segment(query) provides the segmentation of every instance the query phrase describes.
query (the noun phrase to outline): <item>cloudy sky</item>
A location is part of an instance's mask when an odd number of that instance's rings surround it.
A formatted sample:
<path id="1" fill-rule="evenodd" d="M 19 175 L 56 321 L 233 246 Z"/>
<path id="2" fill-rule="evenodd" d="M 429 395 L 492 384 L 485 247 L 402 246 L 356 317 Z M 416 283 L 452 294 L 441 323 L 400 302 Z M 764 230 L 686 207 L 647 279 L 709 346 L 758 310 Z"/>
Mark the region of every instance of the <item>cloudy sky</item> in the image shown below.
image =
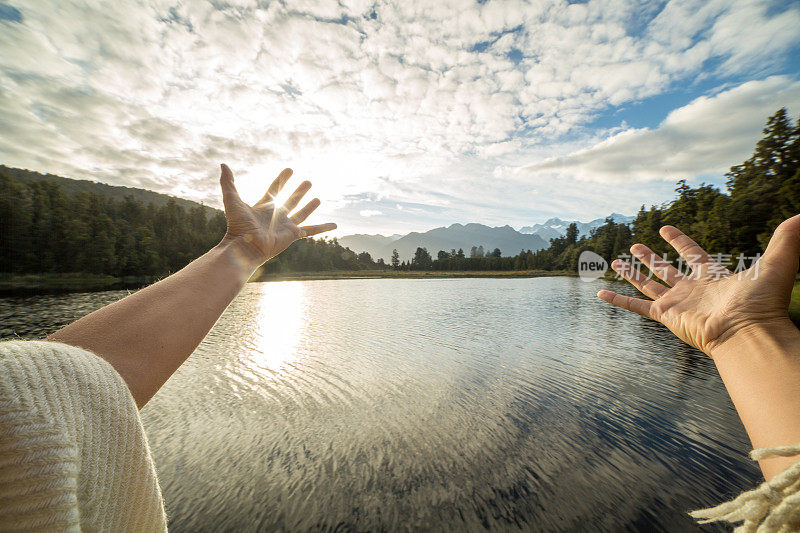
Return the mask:
<path id="1" fill-rule="evenodd" d="M 256 200 L 280 169 L 290 165 L 299 177 L 311 179 L 324 204 L 316 218 L 339 222 L 339 234 L 409 232 L 463 221 L 520 227 L 556 216 L 586 220 L 617 212 L 633 215 L 640 205 L 668 201 L 677 178 L 723 184 L 726 169 L 748 157 L 767 116 L 783 105 L 796 117 L 800 114 L 800 1 L 686 0 L 663 2 L 612 0 L 571 3 L 564 1 L 371 0 L 271 1 L 266 0 L 55 2 L 13 0 L 0 3 L 0 163 L 114 184 L 144 187 L 220 206 L 216 180 L 220 161 L 232 166 L 244 199 Z"/>

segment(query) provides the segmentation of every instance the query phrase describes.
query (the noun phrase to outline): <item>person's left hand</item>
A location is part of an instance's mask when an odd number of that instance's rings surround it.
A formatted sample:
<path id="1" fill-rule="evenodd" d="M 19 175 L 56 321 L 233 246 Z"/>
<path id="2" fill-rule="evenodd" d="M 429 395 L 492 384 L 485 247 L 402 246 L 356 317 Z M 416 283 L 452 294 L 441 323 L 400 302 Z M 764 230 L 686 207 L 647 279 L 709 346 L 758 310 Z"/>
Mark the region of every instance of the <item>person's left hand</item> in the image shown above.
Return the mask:
<path id="1" fill-rule="evenodd" d="M 716 261 L 694 241 L 672 225 L 661 228 L 660 234 L 692 267 L 691 274 L 683 274 L 642 243 L 631 246 L 631 253 L 669 286 L 660 284 L 621 259 L 611 263 L 614 270 L 652 300 L 634 298 L 606 290 L 599 291 L 598 296 L 609 303 L 661 322 L 682 340 L 712 356 L 725 343 L 736 344 L 736 338 L 753 330 L 797 332 L 789 318 L 790 297 L 798 268 L 798 256 L 800 252 L 800 214 L 783 222 L 775 231 L 763 256 L 754 266 L 737 274 L 732 273 Z"/>
<path id="2" fill-rule="evenodd" d="M 337 224 L 332 223 L 304 226 L 299 226 L 320 204 L 320 200 L 316 198 L 312 200 L 301 209 L 289 216 L 312 185 L 309 181 L 303 181 L 282 206 L 277 206 L 274 200 L 293 173 L 291 169 L 284 169 L 278 176 L 261 199 L 251 206 L 242 201 L 234 184 L 233 174 L 227 165 L 222 164 L 220 181 L 227 222 L 227 230 L 222 242 L 235 244 L 258 266 L 280 253 L 296 240 L 335 229 Z"/>

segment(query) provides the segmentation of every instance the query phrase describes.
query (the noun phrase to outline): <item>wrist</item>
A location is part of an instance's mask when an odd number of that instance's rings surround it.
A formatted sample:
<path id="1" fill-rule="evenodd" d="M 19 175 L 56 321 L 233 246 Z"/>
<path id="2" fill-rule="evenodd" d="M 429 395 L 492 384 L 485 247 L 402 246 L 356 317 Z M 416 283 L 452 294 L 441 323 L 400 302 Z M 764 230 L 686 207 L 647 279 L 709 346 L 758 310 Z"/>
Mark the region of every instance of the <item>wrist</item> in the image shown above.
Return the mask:
<path id="1" fill-rule="evenodd" d="M 262 254 L 249 243 L 240 238 L 232 238 L 225 236 L 213 249 L 229 259 L 236 269 L 248 278 L 253 274 L 258 267 L 262 265 L 265 261 Z"/>
<path id="2" fill-rule="evenodd" d="M 800 397 L 797 392 L 800 381 L 800 332 L 788 318 L 784 321 L 776 319 L 749 324 L 715 347 L 710 354 L 742 422 L 746 429 L 754 448 L 785 446 L 800 443 Z M 785 457 L 761 460 L 760 465 L 768 480 L 798 459 Z"/>
<path id="3" fill-rule="evenodd" d="M 716 361 L 734 354 L 741 356 L 770 353 L 784 351 L 788 353 L 794 351 L 800 352 L 800 331 L 788 317 L 778 317 L 771 319 L 748 323 L 728 332 L 715 341 L 707 354 Z"/>

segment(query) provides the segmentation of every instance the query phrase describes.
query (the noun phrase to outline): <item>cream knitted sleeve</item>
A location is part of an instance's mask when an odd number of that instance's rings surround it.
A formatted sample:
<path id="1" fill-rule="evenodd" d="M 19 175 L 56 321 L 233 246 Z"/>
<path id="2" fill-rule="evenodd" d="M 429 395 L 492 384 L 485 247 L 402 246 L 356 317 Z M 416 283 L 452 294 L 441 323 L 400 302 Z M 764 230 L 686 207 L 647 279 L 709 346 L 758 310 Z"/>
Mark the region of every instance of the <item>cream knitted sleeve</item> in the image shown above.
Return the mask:
<path id="1" fill-rule="evenodd" d="M 135 403 L 122 378 L 106 361 L 87 351 L 58 343 L 35 341 L 10 341 L 0 343 L 0 531 L 166 531 L 166 517 L 153 463 Z"/>

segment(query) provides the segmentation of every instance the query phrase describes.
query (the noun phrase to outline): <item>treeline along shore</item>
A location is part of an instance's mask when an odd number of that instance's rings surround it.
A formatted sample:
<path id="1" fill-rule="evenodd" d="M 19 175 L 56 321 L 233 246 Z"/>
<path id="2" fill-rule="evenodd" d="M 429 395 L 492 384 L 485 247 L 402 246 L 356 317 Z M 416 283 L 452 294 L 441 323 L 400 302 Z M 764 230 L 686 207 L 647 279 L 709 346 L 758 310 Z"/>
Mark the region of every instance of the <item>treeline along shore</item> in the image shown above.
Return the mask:
<path id="1" fill-rule="evenodd" d="M 634 242 L 643 242 L 658 252 L 666 249 L 657 232 L 663 224 L 678 226 L 712 254 L 755 256 L 763 250 L 773 229 L 784 219 L 800 212 L 800 118 L 795 123 L 782 108 L 769 118 L 750 159 L 729 169 L 726 190 L 706 184 L 691 188 L 684 180 L 678 181 L 674 200 L 647 208 L 644 204 L 631 225 L 610 220 L 587 236 L 579 237 L 576 225 L 571 225 L 564 236 L 550 240 L 550 247 L 538 251 L 522 250 L 516 256 L 502 256 L 499 249 L 485 250 L 481 247 L 433 251 L 418 248 L 412 259 L 402 262 L 396 253 L 386 261 L 344 247 L 335 239 L 303 239 L 260 268 L 254 280 L 368 277 L 536 276 L 576 273 L 578 257 L 583 250 L 592 250 L 610 260 L 624 254 Z M 218 242 L 225 232 L 225 220 L 223 212 L 188 201 L 137 189 L 115 187 L 0 166 L 0 291 L 91 290 L 141 286 L 178 270 Z"/>

